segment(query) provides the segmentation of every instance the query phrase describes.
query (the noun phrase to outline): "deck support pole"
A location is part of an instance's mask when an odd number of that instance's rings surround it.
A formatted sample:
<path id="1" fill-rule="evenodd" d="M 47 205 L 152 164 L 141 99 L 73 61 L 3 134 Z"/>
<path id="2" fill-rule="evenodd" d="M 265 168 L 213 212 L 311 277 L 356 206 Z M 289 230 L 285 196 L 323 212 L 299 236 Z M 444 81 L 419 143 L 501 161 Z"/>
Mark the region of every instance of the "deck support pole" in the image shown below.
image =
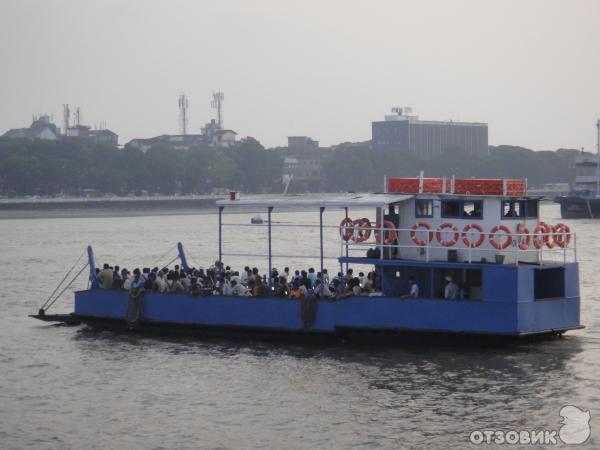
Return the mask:
<path id="1" fill-rule="evenodd" d="M 321 281 L 319 290 L 320 290 L 319 294 L 320 298 L 323 298 L 324 286 L 324 279 L 325 279 L 323 271 L 324 271 L 324 250 L 323 246 L 324 242 L 323 229 L 323 216 L 325 207 L 320 207 L 320 265 Z"/>
<path id="2" fill-rule="evenodd" d="M 181 242 L 178 242 L 177 247 L 179 257 L 181 264 L 183 268 L 186 272 L 190 269 L 189 268 L 186 257 L 184 251 L 183 246 Z"/>
<path id="3" fill-rule="evenodd" d="M 346 241 L 345 246 L 345 255 L 347 259 L 349 256 L 349 252 L 348 241 Z M 348 218 L 348 207 L 344 207 L 345 213 L 345 218 Z M 348 272 L 349 264 L 350 263 L 346 262 L 346 273 Z M 343 273 L 343 266 L 344 265 L 340 264 L 340 269 Z"/>
<path id="4" fill-rule="evenodd" d="M 89 269 L 89 277 L 91 289 L 97 289 L 99 286 L 96 276 L 96 270 L 94 257 L 93 250 L 91 245 L 88 245 L 87 249 Z"/>
<path id="5" fill-rule="evenodd" d="M 268 281 L 269 293 L 271 293 L 272 288 L 273 284 L 272 279 L 272 215 L 273 207 L 268 207 L 268 273 L 267 278 L 268 276 Z"/>
<path id="6" fill-rule="evenodd" d="M 222 263 L 222 214 L 224 209 L 223 205 L 219 207 L 218 218 L 218 261 Z"/>

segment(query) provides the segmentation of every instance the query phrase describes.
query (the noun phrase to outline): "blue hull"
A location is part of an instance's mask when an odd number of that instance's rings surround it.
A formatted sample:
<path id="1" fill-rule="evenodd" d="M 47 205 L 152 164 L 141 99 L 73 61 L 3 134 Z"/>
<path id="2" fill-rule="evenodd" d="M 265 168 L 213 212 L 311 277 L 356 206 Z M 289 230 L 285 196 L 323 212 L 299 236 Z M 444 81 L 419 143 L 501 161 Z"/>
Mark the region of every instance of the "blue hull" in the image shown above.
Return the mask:
<path id="1" fill-rule="evenodd" d="M 263 333 L 274 332 L 326 334 L 334 335 L 344 331 L 401 331 L 509 335 L 513 336 L 549 333 L 579 328 L 579 297 L 530 302 L 491 302 L 460 300 L 418 299 L 404 299 L 385 297 L 356 297 L 334 301 L 320 300 L 316 302 L 315 319 L 311 326 L 305 328 L 302 319 L 300 301 L 290 299 L 223 297 L 193 297 L 186 295 L 147 293 L 144 297 L 140 320 L 141 326 L 197 327 L 252 330 Z M 83 320 L 110 322 L 125 324 L 129 299 L 126 291 L 93 290 L 75 293 L 75 316 Z"/>

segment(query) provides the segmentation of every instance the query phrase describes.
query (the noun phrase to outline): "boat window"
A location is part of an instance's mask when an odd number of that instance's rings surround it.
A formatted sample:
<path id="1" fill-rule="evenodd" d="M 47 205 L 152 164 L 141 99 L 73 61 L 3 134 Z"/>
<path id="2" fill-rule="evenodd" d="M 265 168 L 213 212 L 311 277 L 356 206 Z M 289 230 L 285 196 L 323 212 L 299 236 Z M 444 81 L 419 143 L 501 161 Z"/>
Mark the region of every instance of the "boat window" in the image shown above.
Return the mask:
<path id="1" fill-rule="evenodd" d="M 444 200 L 442 203 L 442 218 L 457 218 L 470 219 L 474 218 L 479 219 L 483 219 L 483 202 L 479 200 Z"/>
<path id="2" fill-rule="evenodd" d="M 552 268 L 536 269 L 534 279 L 534 288 L 535 300 L 539 300 L 559 298 L 564 298 L 565 294 L 565 277 L 564 268 L 561 267 L 557 268 Z"/>
<path id="3" fill-rule="evenodd" d="M 462 211 L 463 217 L 476 218 L 481 219 L 483 214 L 482 213 L 483 206 L 482 201 L 464 201 Z"/>
<path id="4" fill-rule="evenodd" d="M 527 200 L 526 205 L 526 209 L 527 217 L 530 218 L 537 218 L 538 216 L 538 200 Z"/>
<path id="5" fill-rule="evenodd" d="M 415 216 L 418 218 L 433 218 L 433 200 L 415 200 Z"/>
<path id="6" fill-rule="evenodd" d="M 442 202 L 442 217 L 447 218 L 460 218 L 461 216 L 460 201 L 456 200 L 446 200 Z"/>
<path id="7" fill-rule="evenodd" d="M 516 218 L 524 218 L 525 216 L 524 205 L 524 201 L 515 201 L 512 200 L 508 201 L 502 201 L 502 217 L 507 219 Z"/>

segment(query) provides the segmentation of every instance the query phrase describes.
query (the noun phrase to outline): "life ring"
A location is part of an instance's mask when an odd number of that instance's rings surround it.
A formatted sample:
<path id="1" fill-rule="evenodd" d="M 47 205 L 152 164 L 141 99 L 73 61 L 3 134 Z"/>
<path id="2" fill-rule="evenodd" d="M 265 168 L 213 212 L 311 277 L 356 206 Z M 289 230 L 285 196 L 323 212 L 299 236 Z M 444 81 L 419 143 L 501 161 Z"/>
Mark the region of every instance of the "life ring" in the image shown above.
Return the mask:
<path id="1" fill-rule="evenodd" d="M 439 228 L 436 232 L 436 237 L 439 243 L 444 247 L 451 247 L 456 244 L 459 239 L 459 234 L 458 229 L 455 224 L 449 223 L 444 223 L 439 226 Z M 446 229 L 451 229 L 453 232 L 453 238 L 450 240 L 442 240 L 442 232 Z"/>
<path id="2" fill-rule="evenodd" d="M 531 244 L 531 237 L 529 229 L 525 226 L 519 225 L 517 229 L 518 236 L 517 241 L 519 249 L 523 251 L 528 250 Z"/>
<path id="3" fill-rule="evenodd" d="M 368 218 L 358 219 L 353 221 L 353 233 L 351 238 L 354 242 L 359 243 L 368 240 L 371 234 L 371 223 Z"/>
<path id="4" fill-rule="evenodd" d="M 433 231 L 431 231 L 431 225 L 426 222 L 416 222 L 411 228 L 410 236 L 413 242 L 414 243 L 419 246 L 424 246 L 431 242 L 433 238 Z M 417 236 L 418 228 L 425 228 L 428 232 L 428 240 L 419 239 Z"/>
<path id="5" fill-rule="evenodd" d="M 339 228 L 340 236 L 343 240 L 347 242 L 353 235 L 354 233 L 354 224 L 353 220 L 347 217 L 340 222 Z"/>
<path id="6" fill-rule="evenodd" d="M 383 230 L 384 237 L 383 244 L 386 245 L 390 244 L 396 239 L 397 235 L 395 226 L 392 221 L 387 220 L 383 220 L 383 228 L 388 229 L 390 231 Z M 375 238 L 377 243 L 381 243 L 381 232 L 380 228 L 382 228 L 378 222 L 375 229 Z M 387 238 L 385 236 L 387 232 Z"/>
<path id="7" fill-rule="evenodd" d="M 505 249 L 511 244 L 512 240 L 510 230 L 506 226 L 502 225 L 497 225 L 490 230 L 489 239 L 490 244 L 496 249 L 501 250 Z M 495 240 L 495 235 L 498 231 L 502 231 L 506 233 L 506 237 L 505 242 L 501 244 Z"/>
<path id="8" fill-rule="evenodd" d="M 535 249 L 541 249 L 544 245 L 548 243 L 549 239 L 549 234 L 551 231 L 551 227 L 543 222 L 539 222 L 539 224 L 535 227 L 534 232 L 533 242 Z"/>
<path id="9" fill-rule="evenodd" d="M 463 242 L 467 247 L 474 248 L 481 246 L 485 239 L 485 235 L 484 230 L 479 224 L 473 223 L 467 225 L 463 228 L 462 237 Z M 479 237 L 476 241 L 472 242 L 468 236 L 471 229 L 475 228 L 479 233 Z"/>
<path id="10" fill-rule="evenodd" d="M 567 225 L 562 223 L 558 223 L 552 228 L 553 234 L 553 240 L 555 244 L 562 248 L 568 247 L 570 243 L 571 239 L 570 227 Z"/>

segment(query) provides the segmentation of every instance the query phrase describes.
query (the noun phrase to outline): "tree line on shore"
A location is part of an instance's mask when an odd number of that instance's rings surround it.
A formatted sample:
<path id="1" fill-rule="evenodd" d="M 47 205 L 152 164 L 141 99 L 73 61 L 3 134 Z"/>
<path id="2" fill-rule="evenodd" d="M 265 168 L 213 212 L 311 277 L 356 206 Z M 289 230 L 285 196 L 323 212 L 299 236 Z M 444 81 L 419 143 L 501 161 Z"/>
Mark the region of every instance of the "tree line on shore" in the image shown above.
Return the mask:
<path id="1" fill-rule="evenodd" d="M 83 141 L 55 141 L 8 139 L 0 139 L 0 195 L 7 196 L 38 195 L 42 196 L 69 195 L 82 195 L 86 193 L 124 195 L 160 194 L 164 195 L 209 193 L 218 188 L 232 189 L 252 193 L 279 193 L 283 191 L 282 176 L 284 156 L 280 151 L 264 148 L 256 139 L 248 138 L 229 148 L 217 149 L 201 145 L 182 151 L 158 145 L 143 152 L 136 148 L 128 147 L 118 149 Z M 529 186 L 545 183 L 571 182 L 575 176 L 575 159 L 580 151 L 565 149 L 554 151 L 534 151 L 519 147 L 507 146 L 490 147 L 490 155 L 485 157 L 470 156 L 461 149 L 450 149 L 431 160 L 424 160 L 413 154 L 402 150 L 372 150 L 368 143 L 356 144 L 341 144 L 323 154 L 321 165 L 321 182 L 291 187 L 294 189 L 329 192 L 381 190 L 384 176 L 415 176 L 423 169 L 426 176 L 445 176 L 492 178 L 528 178 Z"/>

